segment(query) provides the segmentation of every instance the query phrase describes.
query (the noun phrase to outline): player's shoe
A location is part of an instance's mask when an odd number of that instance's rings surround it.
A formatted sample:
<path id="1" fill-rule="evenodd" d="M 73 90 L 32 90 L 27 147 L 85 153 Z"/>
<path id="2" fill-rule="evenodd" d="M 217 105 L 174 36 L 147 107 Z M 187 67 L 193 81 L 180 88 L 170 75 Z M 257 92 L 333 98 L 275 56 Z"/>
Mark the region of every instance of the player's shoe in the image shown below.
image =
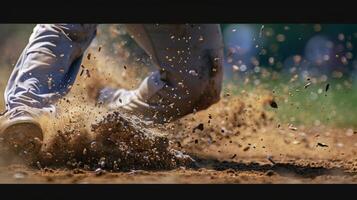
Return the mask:
<path id="1" fill-rule="evenodd" d="M 16 109 L 5 114 L 0 120 L 0 138 L 1 146 L 5 148 L 8 151 L 16 154 L 22 157 L 30 159 L 37 155 L 41 148 L 43 139 L 43 132 L 41 127 L 37 120 L 36 121 L 35 115 L 27 111 Z"/>

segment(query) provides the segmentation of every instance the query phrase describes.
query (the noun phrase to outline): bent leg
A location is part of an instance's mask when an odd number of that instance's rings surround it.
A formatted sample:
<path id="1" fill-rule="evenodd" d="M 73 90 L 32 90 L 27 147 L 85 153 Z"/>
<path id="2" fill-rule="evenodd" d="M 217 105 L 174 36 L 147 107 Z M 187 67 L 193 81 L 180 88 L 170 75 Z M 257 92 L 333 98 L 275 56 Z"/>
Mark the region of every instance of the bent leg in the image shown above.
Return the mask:
<path id="1" fill-rule="evenodd" d="M 204 109 L 211 105 L 219 100 L 220 93 L 223 74 L 222 70 L 223 56 L 223 43 L 219 25 L 210 24 L 196 25 L 191 25 L 185 24 L 183 25 L 127 25 L 128 31 L 150 56 L 159 69 L 144 80 L 137 90 L 130 91 L 122 90 L 105 90 L 101 96 L 107 96 L 110 102 L 109 106 L 111 109 L 122 108 L 143 114 L 143 116 L 158 122 L 168 122 L 193 112 Z"/>
<path id="2" fill-rule="evenodd" d="M 25 110 L 33 108 L 37 110 L 53 112 L 55 109 L 53 105 L 57 100 L 68 92 L 76 77 L 82 58 L 84 52 L 94 37 L 96 32 L 96 25 L 88 24 L 40 24 L 35 27 L 27 45 L 21 55 L 12 73 L 5 91 L 5 98 L 6 106 L 9 111 L 18 110 Z"/>
<path id="3" fill-rule="evenodd" d="M 41 126 L 36 118 L 41 114 L 49 114 L 54 113 L 55 109 L 53 103 L 59 98 L 67 93 L 73 83 L 79 68 L 83 52 L 87 47 L 95 34 L 95 25 L 52 24 L 46 25 L 37 25 L 29 40 L 28 44 L 22 53 L 12 73 L 5 91 L 5 101 L 8 112 L 0 118 L 0 136 L 2 143 L 2 148 L 7 152 L 11 152 L 21 156 L 27 160 L 32 162 L 42 147 L 43 133 Z"/>

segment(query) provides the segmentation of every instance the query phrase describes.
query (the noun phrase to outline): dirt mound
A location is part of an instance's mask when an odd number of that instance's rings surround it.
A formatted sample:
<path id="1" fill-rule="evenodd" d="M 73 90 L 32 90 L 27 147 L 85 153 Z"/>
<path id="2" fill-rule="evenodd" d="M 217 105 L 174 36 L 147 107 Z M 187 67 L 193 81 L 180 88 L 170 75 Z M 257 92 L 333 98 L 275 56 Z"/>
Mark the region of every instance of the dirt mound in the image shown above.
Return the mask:
<path id="1" fill-rule="evenodd" d="M 179 151 L 172 149 L 167 138 L 144 127 L 145 125 L 137 117 L 125 115 L 121 112 L 113 112 L 106 115 L 98 122 L 93 124 L 90 131 L 83 129 L 76 129 L 59 131 L 47 141 L 41 153 L 37 159 L 36 164 L 42 167 L 47 166 L 93 169 L 101 168 L 102 169 L 108 169 L 118 171 L 123 171 L 135 169 L 149 169 L 153 170 L 166 169 L 172 169 L 181 166 L 186 166 L 193 164 L 193 160 L 188 156 Z"/>

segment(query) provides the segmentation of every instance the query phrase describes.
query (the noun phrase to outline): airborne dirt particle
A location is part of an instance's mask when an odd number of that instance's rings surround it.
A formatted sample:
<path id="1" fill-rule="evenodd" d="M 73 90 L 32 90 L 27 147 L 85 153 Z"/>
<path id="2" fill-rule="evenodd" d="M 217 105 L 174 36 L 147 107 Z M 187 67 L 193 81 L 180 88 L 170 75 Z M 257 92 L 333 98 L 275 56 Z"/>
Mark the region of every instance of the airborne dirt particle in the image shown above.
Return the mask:
<path id="1" fill-rule="evenodd" d="M 244 148 L 243 151 L 247 151 L 251 148 L 248 146 Z"/>
<path id="2" fill-rule="evenodd" d="M 329 89 L 330 84 L 328 83 L 325 88 L 326 93 Z"/>
<path id="3" fill-rule="evenodd" d="M 278 103 L 277 105 L 276 101 L 272 100 L 270 102 L 270 106 L 273 108 L 278 108 Z"/>
<path id="4" fill-rule="evenodd" d="M 323 147 L 327 147 L 329 146 L 323 143 L 319 143 L 321 142 L 317 143 L 317 146 Z"/>
<path id="5" fill-rule="evenodd" d="M 311 82 L 308 82 L 304 87 L 305 89 L 309 87 L 311 84 Z"/>
<path id="6" fill-rule="evenodd" d="M 194 127 L 192 132 L 193 132 L 194 134 L 197 129 L 201 131 L 205 130 L 204 129 L 204 125 L 205 124 L 201 123 L 200 124 L 195 127 Z"/>
<path id="7" fill-rule="evenodd" d="M 89 79 L 91 77 L 90 72 L 87 68 L 85 71 L 86 71 L 86 74 Z"/>

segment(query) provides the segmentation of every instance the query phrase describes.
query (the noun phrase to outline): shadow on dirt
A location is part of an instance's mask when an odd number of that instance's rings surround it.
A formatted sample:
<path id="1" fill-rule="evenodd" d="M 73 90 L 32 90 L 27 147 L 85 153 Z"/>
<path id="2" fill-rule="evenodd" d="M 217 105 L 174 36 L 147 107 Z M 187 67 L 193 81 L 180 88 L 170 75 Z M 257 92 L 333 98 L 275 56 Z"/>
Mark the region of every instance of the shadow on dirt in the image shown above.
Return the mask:
<path id="1" fill-rule="evenodd" d="M 339 168 L 335 167 L 329 168 L 321 166 L 311 166 L 308 164 L 304 166 L 291 163 L 262 164 L 251 162 L 253 163 L 242 163 L 230 161 L 219 161 L 215 159 L 207 158 L 208 159 L 194 157 L 197 162 L 197 168 L 204 168 L 216 170 L 218 171 L 231 170 L 238 172 L 262 172 L 269 176 L 275 175 L 286 176 L 290 176 L 305 178 L 313 178 L 324 175 L 337 176 L 352 176 L 357 175 L 357 172 L 348 172 L 343 168 Z"/>

